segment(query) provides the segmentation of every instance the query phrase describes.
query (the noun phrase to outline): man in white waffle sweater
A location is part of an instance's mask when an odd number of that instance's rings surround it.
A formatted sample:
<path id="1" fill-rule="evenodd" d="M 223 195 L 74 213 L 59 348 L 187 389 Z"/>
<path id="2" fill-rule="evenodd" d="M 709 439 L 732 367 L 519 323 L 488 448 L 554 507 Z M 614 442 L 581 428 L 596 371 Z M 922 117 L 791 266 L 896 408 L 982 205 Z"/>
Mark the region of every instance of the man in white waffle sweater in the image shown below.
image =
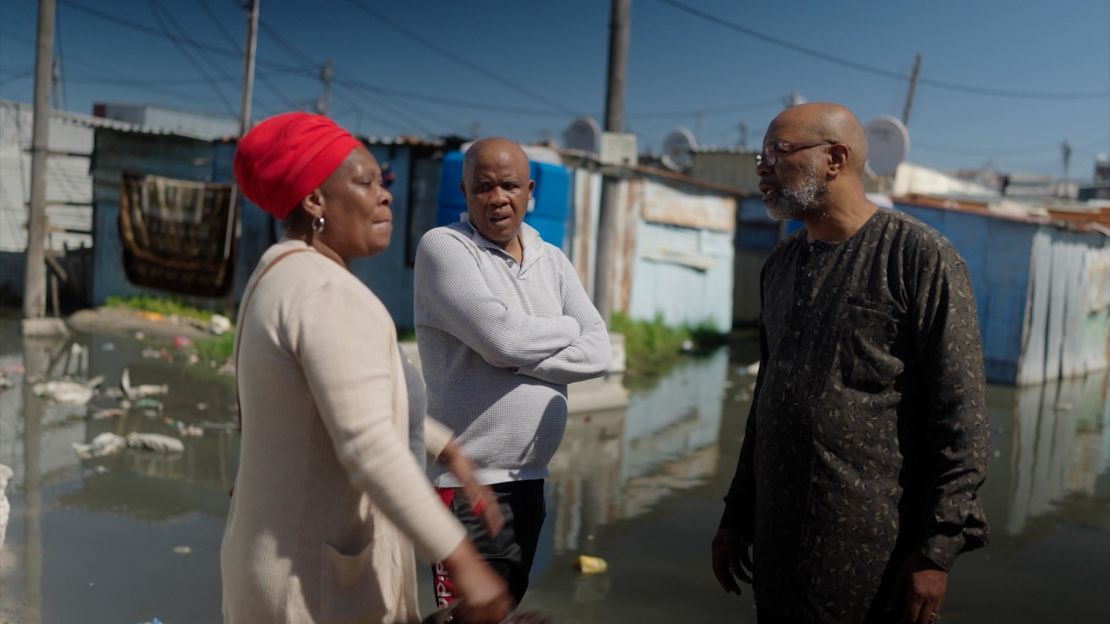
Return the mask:
<path id="1" fill-rule="evenodd" d="M 458 489 L 459 484 L 441 465 L 433 465 L 429 472 L 445 503 L 467 529 L 477 549 L 506 580 L 517 602 L 523 598 L 544 517 L 544 481 L 548 464 L 563 438 L 567 415 L 567 384 L 606 374 L 611 360 L 608 332 L 566 256 L 523 222 L 534 186 L 527 157 L 520 146 L 506 139 L 489 138 L 476 141 L 464 155 L 462 188 L 468 211 L 457 223 L 429 231 L 420 242 L 415 265 L 415 326 L 428 397 L 428 414 L 453 430 L 463 453 L 473 461 L 478 481 L 490 486 L 505 522 L 500 531 L 492 535 L 480 518 L 485 501 L 467 501 Z M 451 581 L 437 565 L 435 587 L 439 606 L 452 602 Z"/>

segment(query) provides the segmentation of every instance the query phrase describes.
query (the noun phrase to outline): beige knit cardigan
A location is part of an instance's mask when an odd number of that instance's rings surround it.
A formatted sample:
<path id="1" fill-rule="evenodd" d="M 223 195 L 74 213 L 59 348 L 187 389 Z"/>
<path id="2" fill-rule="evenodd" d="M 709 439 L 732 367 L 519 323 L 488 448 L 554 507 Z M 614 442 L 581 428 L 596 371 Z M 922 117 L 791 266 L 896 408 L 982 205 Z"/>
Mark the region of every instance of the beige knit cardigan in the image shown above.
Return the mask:
<path id="1" fill-rule="evenodd" d="M 465 533 L 439 500 L 407 447 L 407 398 L 394 324 L 383 304 L 350 272 L 316 251 L 288 255 L 257 281 L 264 266 L 285 251 L 306 245 L 299 241 L 283 241 L 267 250 L 246 289 L 254 291 L 239 317 L 240 347 L 237 370 L 243 428 L 238 472 L 221 550 L 224 619 L 228 623 L 309 622 L 418 622 L 414 549 L 426 561 L 440 561 L 460 543 Z"/>

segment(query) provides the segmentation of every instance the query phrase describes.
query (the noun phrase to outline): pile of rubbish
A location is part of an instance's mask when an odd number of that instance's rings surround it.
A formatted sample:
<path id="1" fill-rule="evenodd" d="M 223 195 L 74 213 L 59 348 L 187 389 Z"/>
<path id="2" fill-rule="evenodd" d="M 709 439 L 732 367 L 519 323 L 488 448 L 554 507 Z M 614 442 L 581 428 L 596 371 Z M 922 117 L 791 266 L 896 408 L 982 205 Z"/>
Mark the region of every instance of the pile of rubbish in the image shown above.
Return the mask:
<path id="1" fill-rule="evenodd" d="M 193 424 L 165 416 L 162 398 L 170 391 L 168 384 L 132 384 L 129 367 L 123 370 L 118 387 L 103 388 L 104 376 L 83 379 L 69 376 L 68 367 L 65 378 L 39 381 L 31 386 L 34 395 L 56 405 L 89 406 L 86 417 L 96 421 L 121 418 L 136 413 L 151 419 L 159 419 L 176 433 L 178 437 L 156 433 L 133 432 L 125 435 L 113 433 L 101 433 L 88 443 L 72 443 L 75 452 L 83 459 L 102 457 L 127 449 L 166 454 L 181 453 L 185 448 L 182 439 L 204 436 L 206 429 L 205 423 Z M 87 349 L 73 343 L 70 355 L 81 361 L 87 354 Z M 207 404 L 197 404 L 198 412 L 207 409 Z M 227 428 L 213 422 L 213 429 Z"/>

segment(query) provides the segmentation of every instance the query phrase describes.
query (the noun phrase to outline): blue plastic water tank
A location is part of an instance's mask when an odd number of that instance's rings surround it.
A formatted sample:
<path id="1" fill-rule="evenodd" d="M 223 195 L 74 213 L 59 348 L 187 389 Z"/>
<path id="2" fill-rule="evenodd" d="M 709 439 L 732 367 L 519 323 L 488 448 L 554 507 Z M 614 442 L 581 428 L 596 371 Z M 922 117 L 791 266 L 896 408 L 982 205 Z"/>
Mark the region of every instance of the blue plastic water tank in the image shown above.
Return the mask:
<path id="1" fill-rule="evenodd" d="M 569 172 L 565 167 L 556 164 L 531 162 L 530 174 L 535 183 L 532 206 L 523 220 L 537 230 L 544 241 L 562 249 L 566 243 L 568 223 L 571 215 L 569 188 Z M 436 226 L 447 225 L 456 222 L 466 210 L 465 200 L 459 186 L 462 179 L 463 152 L 455 151 L 445 155 L 442 162 L 436 218 Z"/>

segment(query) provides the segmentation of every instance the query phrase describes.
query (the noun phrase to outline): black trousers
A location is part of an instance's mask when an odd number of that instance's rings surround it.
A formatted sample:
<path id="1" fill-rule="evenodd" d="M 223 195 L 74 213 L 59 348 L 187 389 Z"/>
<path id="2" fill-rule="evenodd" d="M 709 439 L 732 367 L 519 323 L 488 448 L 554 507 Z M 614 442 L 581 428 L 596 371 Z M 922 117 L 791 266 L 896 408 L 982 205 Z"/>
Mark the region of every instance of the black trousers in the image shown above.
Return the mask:
<path id="1" fill-rule="evenodd" d="M 504 520 L 504 525 L 497 535 L 491 535 L 482 519 L 475 515 L 460 488 L 439 489 L 441 495 L 451 512 L 461 523 L 480 554 L 497 574 L 505 580 L 516 603 L 523 599 L 529 584 L 529 577 L 545 515 L 544 480 L 528 480 L 495 484 L 489 486 L 495 495 Z M 445 571 L 439 563 L 433 568 L 438 607 L 455 601 L 452 584 L 445 580 Z"/>

